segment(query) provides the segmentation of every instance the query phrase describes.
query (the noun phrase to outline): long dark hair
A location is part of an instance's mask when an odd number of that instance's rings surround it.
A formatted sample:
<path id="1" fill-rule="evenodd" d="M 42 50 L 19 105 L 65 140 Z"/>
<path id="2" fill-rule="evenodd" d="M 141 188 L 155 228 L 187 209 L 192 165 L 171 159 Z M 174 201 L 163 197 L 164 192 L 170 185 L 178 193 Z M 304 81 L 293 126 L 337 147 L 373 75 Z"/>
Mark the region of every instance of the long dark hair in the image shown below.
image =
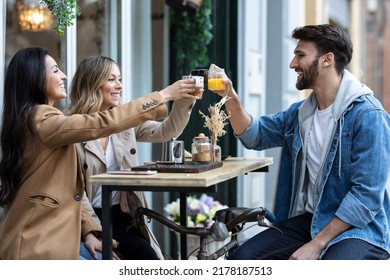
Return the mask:
<path id="1" fill-rule="evenodd" d="M 25 135 L 24 134 L 27 126 L 33 134 L 32 121 L 32 116 L 34 112 L 35 105 L 40 104 L 47 104 L 46 86 L 45 58 L 48 53 L 47 49 L 37 47 L 20 49 L 14 56 L 10 62 L 5 76 L 4 89 L 3 111 L 1 135 L 1 143 L 2 155 L 0 163 L 0 178 L 1 182 L 0 191 L 0 206 L 5 206 L 11 202 L 20 186 L 21 180 L 21 169 Z"/>

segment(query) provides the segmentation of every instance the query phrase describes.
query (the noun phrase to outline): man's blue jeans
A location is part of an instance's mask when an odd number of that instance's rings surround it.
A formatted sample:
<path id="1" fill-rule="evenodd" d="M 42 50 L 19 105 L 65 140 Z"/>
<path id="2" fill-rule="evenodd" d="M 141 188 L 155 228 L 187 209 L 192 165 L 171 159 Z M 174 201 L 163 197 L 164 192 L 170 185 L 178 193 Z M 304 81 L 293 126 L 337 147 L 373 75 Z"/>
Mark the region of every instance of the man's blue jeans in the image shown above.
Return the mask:
<path id="1" fill-rule="evenodd" d="M 276 228 L 269 228 L 256 235 L 244 243 L 238 248 L 232 252 L 228 259 L 232 259 L 251 260 L 255 259 L 274 260 L 286 260 L 299 248 L 311 240 L 310 229 L 312 214 L 306 213 L 273 225 Z M 337 243 L 329 248 L 322 259 L 333 260 L 383 260 L 389 258 L 389 254 L 384 250 L 359 239 L 348 239 Z"/>

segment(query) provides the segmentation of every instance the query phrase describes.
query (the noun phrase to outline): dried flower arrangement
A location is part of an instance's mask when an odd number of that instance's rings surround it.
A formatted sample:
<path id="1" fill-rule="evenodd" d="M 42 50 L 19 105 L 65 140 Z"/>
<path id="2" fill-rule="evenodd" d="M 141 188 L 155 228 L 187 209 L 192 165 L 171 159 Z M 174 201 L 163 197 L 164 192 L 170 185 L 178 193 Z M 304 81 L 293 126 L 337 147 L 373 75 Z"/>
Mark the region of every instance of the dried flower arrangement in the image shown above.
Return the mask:
<path id="1" fill-rule="evenodd" d="M 206 115 L 199 110 L 199 112 L 204 119 L 205 119 L 204 123 L 204 127 L 208 128 L 211 135 L 212 158 L 212 161 L 215 161 L 215 147 L 217 143 L 218 138 L 226 134 L 224 128 L 230 116 L 230 112 L 226 113 L 222 108 L 222 107 L 229 98 L 227 95 L 212 107 L 211 105 L 208 109 L 210 116 Z M 225 91 L 228 92 L 228 89 Z"/>

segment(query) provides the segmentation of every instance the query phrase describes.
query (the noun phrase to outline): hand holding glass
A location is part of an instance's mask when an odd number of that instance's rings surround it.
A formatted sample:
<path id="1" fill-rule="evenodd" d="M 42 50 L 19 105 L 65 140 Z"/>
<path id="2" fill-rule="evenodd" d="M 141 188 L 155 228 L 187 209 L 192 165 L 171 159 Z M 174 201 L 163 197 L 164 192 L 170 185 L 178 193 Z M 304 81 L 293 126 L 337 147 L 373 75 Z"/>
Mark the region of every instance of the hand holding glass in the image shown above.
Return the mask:
<path id="1" fill-rule="evenodd" d="M 224 69 L 214 69 L 210 71 L 209 70 L 208 79 L 208 89 L 211 90 L 224 90 L 225 88 L 225 84 L 224 86 L 223 79 L 225 78 L 225 74 Z"/>
<path id="2" fill-rule="evenodd" d="M 204 87 L 204 77 L 200 76 L 195 76 L 189 75 L 187 76 L 182 76 L 183 81 L 184 80 L 187 79 L 191 79 L 195 80 L 195 90 L 194 95 L 199 97 L 199 99 L 201 99 L 203 94 L 204 93 L 200 90 Z"/>

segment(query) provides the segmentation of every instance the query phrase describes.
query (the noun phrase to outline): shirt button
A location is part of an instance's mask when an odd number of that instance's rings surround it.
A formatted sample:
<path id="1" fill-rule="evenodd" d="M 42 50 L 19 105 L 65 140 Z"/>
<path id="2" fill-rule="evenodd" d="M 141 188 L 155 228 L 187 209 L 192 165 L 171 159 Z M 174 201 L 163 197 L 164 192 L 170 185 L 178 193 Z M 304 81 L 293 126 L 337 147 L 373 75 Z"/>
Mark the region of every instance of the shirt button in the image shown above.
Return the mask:
<path id="1" fill-rule="evenodd" d="M 144 110 L 146 110 L 147 109 L 145 105 L 143 105 L 142 108 Z"/>
<path id="2" fill-rule="evenodd" d="M 84 170 L 85 169 L 89 168 L 88 167 L 88 166 L 85 162 L 83 165 Z"/>
<path id="3" fill-rule="evenodd" d="M 133 156 L 136 152 L 136 149 L 134 148 L 133 147 L 130 151 L 130 152 Z"/>
<path id="4" fill-rule="evenodd" d="M 78 194 L 77 193 L 74 197 L 75 200 L 77 201 L 81 201 L 81 196 Z"/>

